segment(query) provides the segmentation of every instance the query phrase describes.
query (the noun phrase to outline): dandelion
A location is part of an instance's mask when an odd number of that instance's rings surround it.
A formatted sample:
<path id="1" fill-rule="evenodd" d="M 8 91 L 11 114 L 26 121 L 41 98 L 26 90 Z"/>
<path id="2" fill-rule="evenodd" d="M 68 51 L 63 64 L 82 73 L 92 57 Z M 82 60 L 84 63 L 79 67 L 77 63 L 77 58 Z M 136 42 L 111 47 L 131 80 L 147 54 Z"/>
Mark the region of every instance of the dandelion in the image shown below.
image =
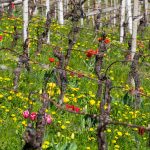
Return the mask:
<path id="1" fill-rule="evenodd" d="M 63 101 L 65 102 L 63 103 L 68 103 L 69 101 L 69 100 L 65 95 Z"/>
<path id="2" fill-rule="evenodd" d="M 74 135 L 75 136 L 73 132 L 71 135 L 71 139 L 74 139 Z"/>
<path id="3" fill-rule="evenodd" d="M 0 96 L 0 98 L 3 98 L 4 97 L 1 93 Z"/>
<path id="4" fill-rule="evenodd" d="M 95 100 L 91 100 L 89 101 L 90 105 L 93 105 L 91 106 L 95 105 L 96 101 L 95 103 Z"/>
<path id="5" fill-rule="evenodd" d="M 94 131 L 94 129 L 92 128 L 88 129 L 91 131 Z"/>
<path id="6" fill-rule="evenodd" d="M 116 142 L 116 140 L 112 140 L 112 143 L 115 144 Z"/>
<path id="7" fill-rule="evenodd" d="M 105 130 L 109 133 L 111 132 L 111 129 L 109 129 Z"/>
<path id="8" fill-rule="evenodd" d="M 118 136 L 122 136 L 123 135 L 122 132 L 117 132 Z"/>
<path id="9" fill-rule="evenodd" d="M 27 125 L 26 121 L 22 121 L 22 125 L 24 126 L 28 126 Z"/>
<path id="10" fill-rule="evenodd" d="M 117 149 L 119 149 L 121 147 L 118 145 L 113 146 Z"/>
<path id="11" fill-rule="evenodd" d="M 66 126 L 62 125 L 61 128 L 62 129 L 66 129 Z"/>

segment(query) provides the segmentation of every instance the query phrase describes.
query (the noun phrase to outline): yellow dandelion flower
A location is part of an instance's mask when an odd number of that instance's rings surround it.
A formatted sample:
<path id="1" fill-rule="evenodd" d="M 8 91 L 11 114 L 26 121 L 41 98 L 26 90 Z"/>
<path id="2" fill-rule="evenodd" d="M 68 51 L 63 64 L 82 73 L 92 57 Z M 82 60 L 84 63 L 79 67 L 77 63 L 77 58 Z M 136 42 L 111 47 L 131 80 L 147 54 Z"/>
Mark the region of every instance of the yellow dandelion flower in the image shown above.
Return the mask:
<path id="1" fill-rule="evenodd" d="M 95 100 L 91 100 L 89 101 L 90 105 L 93 105 L 91 106 L 95 105 L 96 101 L 95 103 Z"/>
<path id="2" fill-rule="evenodd" d="M 116 142 L 116 140 L 112 140 L 112 143 L 115 144 Z"/>
<path id="3" fill-rule="evenodd" d="M 64 97 L 64 101 L 63 99 L 64 103 L 68 103 L 69 101 L 69 100 L 65 95 Z"/>
<path id="4" fill-rule="evenodd" d="M 112 132 L 111 129 L 109 129 L 105 130 L 109 133 Z"/>
<path id="5" fill-rule="evenodd" d="M 66 129 L 66 126 L 62 125 L 61 128 L 62 129 Z"/>
<path id="6" fill-rule="evenodd" d="M 10 96 L 6 99 L 11 100 L 12 100 L 12 96 Z"/>
<path id="7" fill-rule="evenodd" d="M 71 139 L 74 139 L 75 135 L 73 132 L 71 135 Z"/>
<path id="8" fill-rule="evenodd" d="M 122 132 L 118 131 L 120 132 L 117 132 L 118 136 L 122 136 L 123 135 Z"/>
<path id="9" fill-rule="evenodd" d="M 52 115 L 56 114 L 56 112 L 54 111 L 52 111 Z"/>
<path id="10" fill-rule="evenodd" d="M 89 131 L 94 131 L 94 129 L 92 128 L 90 128 Z"/>
<path id="11" fill-rule="evenodd" d="M 1 93 L 0 96 L 0 98 L 3 98 L 4 97 Z"/>

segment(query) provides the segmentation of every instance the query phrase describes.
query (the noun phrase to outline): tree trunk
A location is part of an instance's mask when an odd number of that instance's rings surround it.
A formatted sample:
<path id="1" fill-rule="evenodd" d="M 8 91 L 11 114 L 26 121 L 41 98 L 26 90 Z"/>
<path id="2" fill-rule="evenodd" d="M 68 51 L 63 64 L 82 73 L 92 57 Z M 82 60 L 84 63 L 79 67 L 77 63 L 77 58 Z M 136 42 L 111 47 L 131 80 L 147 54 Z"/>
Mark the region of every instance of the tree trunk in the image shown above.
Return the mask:
<path id="1" fill-rule="evenodd" d="M 28 27 L 28 3 L 29 1 L 28 0 L 24 0 L 23 3 L 23 38 L 24 42 L 25 42 L 28 36 L 28 31 L 27 33 Z"/>
<path id="2" fill-rule="evenodd" d="M 138 0 L 134 0 L 134 4 L 133 17 L 134 18 L 133 22 L 132 37 L 131 53 L 131 60 L 133 60 L 136 50 L 136 45 L 137 41 L 136 37 L 137 39 L 137 33 L 138 19 L 136 18 L 138 15 L 138 8 L 139 4 L 138 6 Z"/>
<path id="3" fill-rule="evenodd" d="M 50 10 L 50 0 L 46 0 L 46 17 L 47 19 L 47 15 Z M 47 44 L 50 44 L 50 31 L 48 31 L 47 40 Z"/>
<path id="4" fill-rule="evenodd" d="M 126 3 L 127 12 L 128 26 L 129 32 L 132 36 L 132 11 L 131 0 L 127 0 Z"/>
<path id="5" fill-rule="evenodd" d="M 59 24 L 63 25 L 64 23 L 63 9 L 63 1 L 62 0 L 58 0 L 58 20 Z"/>
<path id="6" fill-rule="evenodd" d="M 148 7 L 149 3 L 148 5 L 148 0 L 144 0 L 143 3 L 144 1 L 144 16 L 145 22 L 145 26 L 147 26 L 148 20 Z"/>
<path id="7" fill-rule="evenodd" d="M 124 30 L 125 16 L 125 4 L 126 0 L 122 0 L 121 5 L 121 13 L 120 26 L 120 41 L 122 44 L 124 35 Z"/>

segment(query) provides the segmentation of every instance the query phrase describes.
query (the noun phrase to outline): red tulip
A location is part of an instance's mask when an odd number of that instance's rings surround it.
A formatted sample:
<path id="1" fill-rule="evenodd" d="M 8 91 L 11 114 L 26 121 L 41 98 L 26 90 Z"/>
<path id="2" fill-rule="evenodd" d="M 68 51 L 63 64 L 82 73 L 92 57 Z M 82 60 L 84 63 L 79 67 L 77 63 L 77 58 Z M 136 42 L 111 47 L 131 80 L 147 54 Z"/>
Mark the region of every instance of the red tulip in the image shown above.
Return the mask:
<path id="1" fill-rule="evenodd" d="M 51 63 L 55 61 L 55 59 L 53 58 L 49 58 L 49 60 Z"/>
<path id="2" fill-rule="evenodd" d="M 4 40 L 3 39 L 3 36 L 1 34 L 0 36 L 0 41 Z"/>
<path id="3" fill-rule="evenodd" d="M 25 119 L 29 117 L 29 112 L 30 111 L 26 110 L 23 112 L 23 116 Z"/>
<path id="4" fill-rule="evenodd" d="M 32 112 L 30 115 L 30 119 L 33 121 L 36 120 L 37 114 L 36 112 Z"/>

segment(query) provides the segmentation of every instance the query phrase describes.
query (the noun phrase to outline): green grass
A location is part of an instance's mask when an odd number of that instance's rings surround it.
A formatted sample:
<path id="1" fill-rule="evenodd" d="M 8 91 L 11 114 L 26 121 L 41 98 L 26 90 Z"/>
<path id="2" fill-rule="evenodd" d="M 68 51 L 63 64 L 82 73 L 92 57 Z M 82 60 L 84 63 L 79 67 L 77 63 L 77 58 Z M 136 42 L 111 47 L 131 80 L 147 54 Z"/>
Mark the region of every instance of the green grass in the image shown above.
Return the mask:
<path id="1" fill-rule="evenodd" d="M 40 66 L 42 65 L 34 64 L 34 62 L 39 62 L 42 64 L 49 64 L 51 70 L 55 65 L 49 63 L 48 58 L 53 56 L 52 51 L 54 46 L 60 46 L 65 54 L 67 47 L 67 35 L 71 27 L 70 23 L 62 27 L 53 22 L 51 28 L 51 45 L 43 45 L 42 51 L 40 55 L 35 55 L 36 47 L 36 40 L 31 41 L 30 47 L 31 67 L 31 72 L 29 73 L 24 69 L 22 70 L 19 85 L 19 89 L 18 93 L 14 93 L 12 89 L 13 87 L 13 71 L 17 64 L 16 59 L 18 56 L 8 51 L 0 51 L 0 64 L 6 65 L 10 70 L 0 70 L 0 81 L 1 85 L 0 94 L 0 134 L 1 132 L 0 141 L 0 150 L 20 150 L 23 146 L 24 142 L 22 139 L 25 128 L 25 120 L 22 116 L 22 112 L 28 108 L 29 103 L 33 105 L 33 111 L 37 111 L 41 105 L 39 96 L 33 94 L 34 102 L 32 102 L 32 99 L 28 99 L 28 95 L 30 91 L 36 91 L 40 92 L 42 88 L 44 73 L 47 71 Z M 91 119 L 86 119 L 84 116 L 72 114 L 59 110 L 53 106 L 47 110 L 49 114 L 51 114 L 53 118 L 53 123 L 47 127 L 44 137 L 44 141 L 48 141 L 47 150 L 62 150 L 66 143 L 70 146 L 76 147 L 80 150 L 84 150 L 88 149 L 95 150 L 97 149 L 97 139 L 96 135 L 97 125 L 93 124 Z M 123 103 L 123 97 L 128 91 L 124 89 L 113 89 L 111 93 L 112 99 L 112 106 L 111 117 L 113 120 L 135 124 L 147 127 L 150 122 L 150 115 L 149 111 L 150 107 L 149 98 L 144 96 L 142 98 L 142 104 L 139 110 L 134 110 L 132 100 L 134 99 L 130 94 L 127 101 L 131 101 L 129 106 Z M 69 103 L 84 109 L 86 108 L 88 113 L 99 113 L 98 102 L 95 97 L 97 86 L 96 82 L 87 78 L 71 77 L 68 73 L 68 78 L 69 80 L 66 95 L 69 99 Z M 109 150 L 132 150 L 136 149 L 141 150 L 148 150 L 147 144 L 148 140 L 148 134 L 146 131 L 143 136 L 139 135 L 136 129 L 121 126 L 109 125 L 106 132 Z M 124 54 L 123 50 L 127 50 L 127 43 L 121 44 L 118 42 L 119 38 L 119 33 L 117 28 L 113 29 L 111 28 L 104 28 L 108 36 L 111 40 L 108 50 L 107 55 L 104 59 L 103 73 L 112 62 L 118 60 L 124 60 Z M 71 59 L 68 67 L 72 70 L 78 70 L 79 72 L 94 76 L 94 56 L 90 59 L 87 58 L 84 52 L 73 50 Z M 108 74 L 112 80 L 113 86 L 127 86 L 128 74 L 130 70 L 130 63 L 125 64 L 117 63 L 110 68 Z M 90 49 L 97 49 L 98 43 L 96 39 L 93 43 L 94 35 L 93 30 L 82 29 L 77 38 L 77 42 L 73 48 L 83 51 Z M 139 67 L 141 82 L 141 87 L 143 87 L 145 94 L 150 96 L 150 81 L 149 76 L 150 72 L 148 67 L 142 63 L 140 63 Z M 9 32 L 13 32 L 13 25 L 17 24 L 21 33 L 22 29 L 22 20 L 14 20 L 5 18 L 1 20 L 0 30 Z M 34 23 L 29 25 L 29 33 L 31 38 L 36 38 L 36 29 L 43 25 L 45 21 L 34 18 Z M 0 31 L 4 38 L 0 45 L 2 47 L 11 47 L 11 42 L 12 36 L 9 34 L 4 34 Z M 22 50 L 22 38 L 20 38 L 17 45 L 14 50 L 21 54 Z M 148 45 L 148 41 L 144 41 L 145 48 L 143 48 L 144 54 L 149 54 Z M 148 33 L 150 28 L 147 28 L 143 38 L 150 39 L 150 35 Z M 90 100 L 95 100 L 96 102 L 94 106 L 90 105 Z M 145 58 L 145 62 L 150 62 L 149 58 Z M 48 82 L 55 82 L 54 77 Z M 56 93 L 52 97 L 57 100 Z M 56 87 L 55 92 L 58 91 L 58 87 Z M 142 40 L 140 36 L 137 39 Z M 39 32 L 43 32 L 41 28 Z M 91 28 L 89 25 L 87 28 Z M 79 88 L 76 91 L 75 88 Z"/>

